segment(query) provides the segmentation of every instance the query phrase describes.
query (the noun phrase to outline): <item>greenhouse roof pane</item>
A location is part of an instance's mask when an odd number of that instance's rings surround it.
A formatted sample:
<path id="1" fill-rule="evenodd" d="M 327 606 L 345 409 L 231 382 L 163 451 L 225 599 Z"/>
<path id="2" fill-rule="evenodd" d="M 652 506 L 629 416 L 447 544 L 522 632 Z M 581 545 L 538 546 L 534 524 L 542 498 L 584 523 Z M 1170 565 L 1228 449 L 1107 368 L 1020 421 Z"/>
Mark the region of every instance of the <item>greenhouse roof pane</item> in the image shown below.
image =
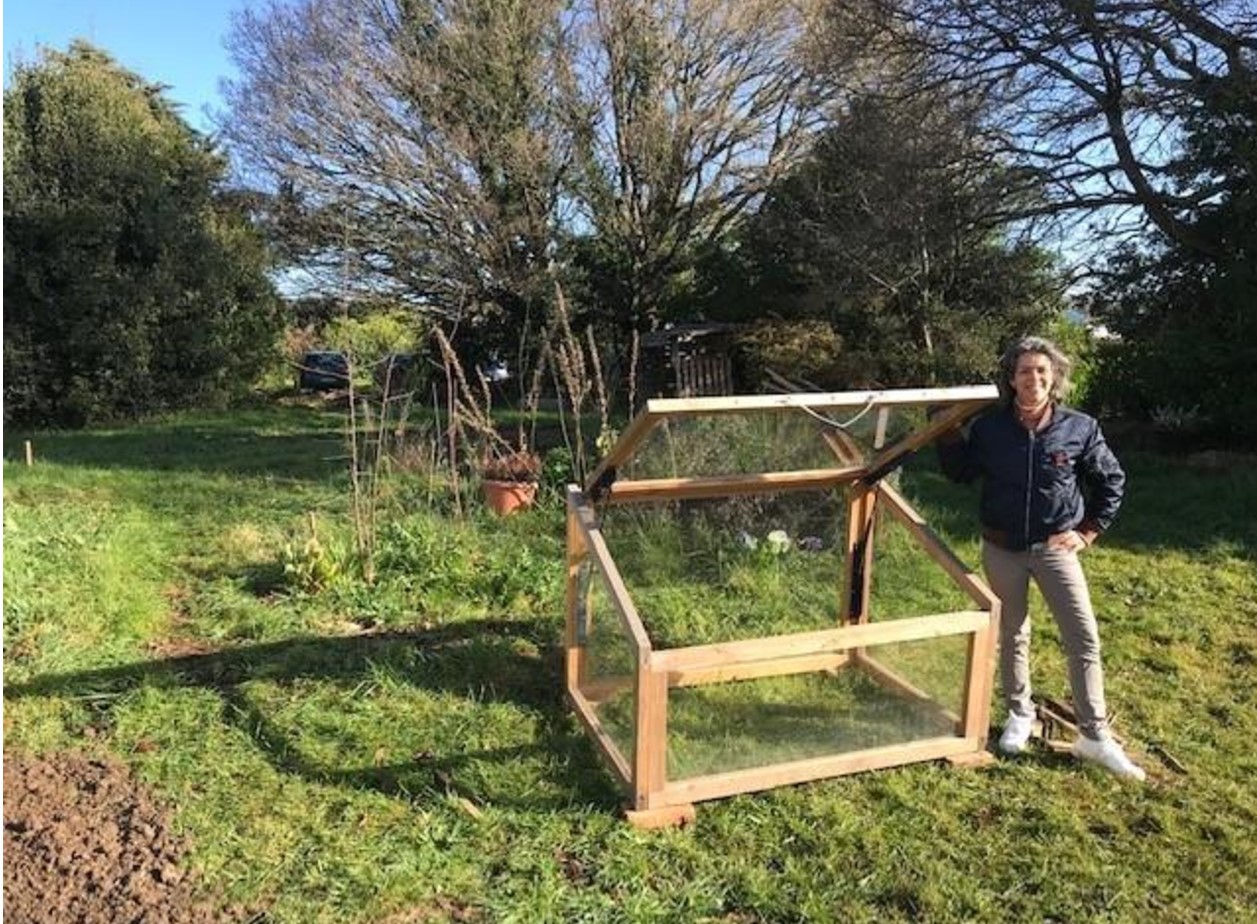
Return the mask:
<path id="1" fill-rule="evenodd" d="M 696 497 L 832 486 L 860 478 L 875 480 L 905 456 L 927 444 L 941 432 L 976 413 L 998 398 L 996 387 L 990 385 L 954 388 L 910 389 L 832 393 L 785 394 L 651 400 L 630 425 L 588 482 L 590 493 L 627 501 L 665 497 Z M 937 413 L 927 419 L 926 408 Z"/>

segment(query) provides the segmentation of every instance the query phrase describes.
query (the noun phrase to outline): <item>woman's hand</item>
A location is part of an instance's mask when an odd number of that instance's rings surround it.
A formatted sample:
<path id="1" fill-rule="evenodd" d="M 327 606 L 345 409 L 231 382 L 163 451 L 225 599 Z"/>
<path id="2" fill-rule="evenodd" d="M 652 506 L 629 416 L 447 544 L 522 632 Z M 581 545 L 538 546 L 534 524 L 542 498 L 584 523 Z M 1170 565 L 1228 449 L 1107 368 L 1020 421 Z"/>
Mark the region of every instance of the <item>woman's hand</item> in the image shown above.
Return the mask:
<path id="1" fill-rule="evenodd" d="M 1051 535 L 1046 541 L 1047 549 L 1070 552 L 1078 552 L 1087 548 L 1089 544 L 1079 532 L 1074 530 L 1070 530 Z"/>

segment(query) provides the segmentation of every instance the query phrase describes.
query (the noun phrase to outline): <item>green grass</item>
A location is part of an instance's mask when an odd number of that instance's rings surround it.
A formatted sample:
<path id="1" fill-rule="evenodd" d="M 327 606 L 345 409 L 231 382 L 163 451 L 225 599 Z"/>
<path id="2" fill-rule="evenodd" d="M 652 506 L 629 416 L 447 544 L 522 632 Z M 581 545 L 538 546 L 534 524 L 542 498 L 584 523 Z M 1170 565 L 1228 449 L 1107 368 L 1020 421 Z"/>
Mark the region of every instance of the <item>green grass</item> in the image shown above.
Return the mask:
<path id="1" fill-rule="evenodd" d="M 1257 565 L 1257 471 L 1201 471 L 1175 459 L 1129 454 L 1130 492 L 1118 526 L 1086 559 L 1104 637 L 1109 696 L 1124 734 L 1153 771 L 1150 785 L 1134 788 L 1043 750 L 979 773 L 922 764 L 702 804 L 694 829 L 642 834 L 617 819 L 617 791 L 559 694 L 563 526 L 557 505 L 499 523 L 475 512 L 462 521 L 443 517 L 418 476 L 400 475 L 381 539 L 377 587 L 353 579 L 339 418 L 312 408 L 175 417 L 136 427 L 34 436 L 36 466 L 6 460 L 4 487 L 5 748 L 43 752 L 71 748 L 119 755 L 172 806 L 201 878 L 233 900 L 267 908 L 271 922 L 484 921 L 1116 921 L 1257 921 Z M 737 547 L 731 536 L 748 524 L 759 537 L 773 527 L 764 510 L 738 509 L 706 530 L 616 538 L 628 572 L 655 578 L 638 603 L 662 636 L 684 643 L 783 630 L 823 619 L 840 583 L 830 551 L 769 556 Z M 828 730 L 816 677 L 693 692 L 674 717 L 675 756 L 701 768 L 716 748 L 744 753 L 785 712 L 800 733 L 772 744 L 785 754 Z M 904 487 L 966 561 L 976 561 L 972 493 L 943 482 L 924 458 L 904 474 Z M 937 612 L 935 580 L 889 532 L 883 554 L 898 578 L 875 587 L 874 618 Z M 284 548 L 307 539 L 309 511 L 344 576 L 315 593 L 294 588 L 283 572 Z M 1040 691 L 1064 694 L 1064 667 L 1055 628 L 1037 607 L 1033 667 Z M 1181 777 L 1146 750 L 1164 747 L 1191 770 Z M 905 653 L 895 669 L 946 686 Z M 24 435 L 8 433 L 7 451 L 16 457 Z M 611 633 L 607 670 L 618 670 Z"/>

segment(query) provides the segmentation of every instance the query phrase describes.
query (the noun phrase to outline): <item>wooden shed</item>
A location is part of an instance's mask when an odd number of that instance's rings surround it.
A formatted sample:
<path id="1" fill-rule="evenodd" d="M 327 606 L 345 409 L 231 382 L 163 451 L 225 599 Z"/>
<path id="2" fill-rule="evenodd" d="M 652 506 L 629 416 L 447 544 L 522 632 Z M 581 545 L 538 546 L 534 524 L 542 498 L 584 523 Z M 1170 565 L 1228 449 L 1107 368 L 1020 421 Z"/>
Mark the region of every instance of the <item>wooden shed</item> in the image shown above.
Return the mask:
<path id="1" fill-rule="evenodd" d="M 672 325 L 641 335 L 643 393 L 649 396 L 683 398 L 734 394 L 736 381 L 735 338 L 739 326 L 720 322 L 692 322 Z"/>
<path id="2" fill-rule="evenodd" d="M 902 461 L 997 399 L 994 386 L 650 400 L 584 486 L 568 486 L 565 694 L 627 796 L 630 821 L 646 827 L 692 819 L 697 801 L 917 761 L 984 761 L 999 602 L 982 580 L 950 551 L 893 483 Z"/>

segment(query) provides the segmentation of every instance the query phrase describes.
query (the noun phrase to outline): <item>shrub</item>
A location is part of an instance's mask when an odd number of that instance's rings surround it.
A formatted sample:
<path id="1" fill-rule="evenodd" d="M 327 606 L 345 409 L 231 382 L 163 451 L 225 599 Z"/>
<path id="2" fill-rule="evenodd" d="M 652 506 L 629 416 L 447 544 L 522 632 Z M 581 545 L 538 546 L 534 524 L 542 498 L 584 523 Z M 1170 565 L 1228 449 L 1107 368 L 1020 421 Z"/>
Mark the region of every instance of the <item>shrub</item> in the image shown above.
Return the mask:
<path id="1" fill-rule="evenodd" d="M 765 320 L 753 324 L 739 336 L 738 342 L 751 382 L 766 379 L 767 370 L 785 374 L 792 378 L 816 379 L 824 383 L 831 379 L 843 350 L 843 339 L 828 322 L 820 320 L 799 320 L 795 321 Z"/>

